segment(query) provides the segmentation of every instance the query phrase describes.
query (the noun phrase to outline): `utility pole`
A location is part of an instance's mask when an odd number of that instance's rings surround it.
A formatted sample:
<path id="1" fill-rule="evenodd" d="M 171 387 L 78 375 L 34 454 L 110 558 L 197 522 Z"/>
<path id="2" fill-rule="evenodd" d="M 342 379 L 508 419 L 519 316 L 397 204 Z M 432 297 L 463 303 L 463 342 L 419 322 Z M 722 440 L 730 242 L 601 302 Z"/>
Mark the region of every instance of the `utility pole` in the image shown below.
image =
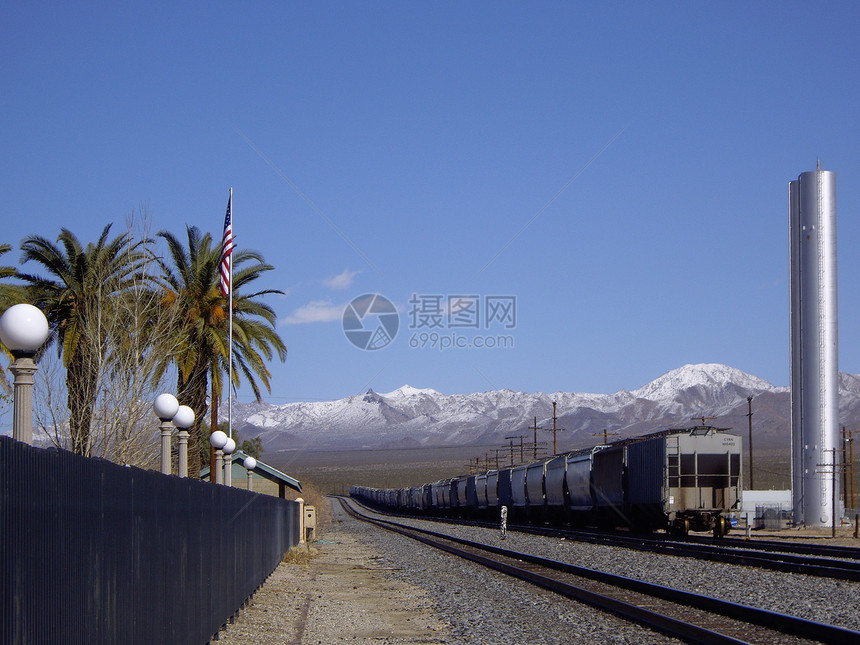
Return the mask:
<path id="1" fill-rule="evenodd" d="M 849 431 L 849 453 L 850 463 L 849 467 L 850 487 L 850 492 L 851 508 L 854 509 L 856 508 L 854 501 L 854 468 L 853 445 L 853 435 L 858 431 Z"/>
<path id="2" fill-rule="evenodd" d="M 609 433 L 607 429 L 603 429 L 603 431 L 599 433 L 592 433 L 592 436 L 603 436 L 604 439 L 602 444 L 607 445 L 608 443 L 608 436 L 613 435 L 611 436 L 616 436 L 620 433 L 615 432 Z"/>
<path id="3" fill-rule="evenodd" d="M 532 428 L 533 432 L 533 458 L 537 461 L 537 452 L 538 448 L 537 435 L 537 430 L 543 430 L 545 429 L 537 426 L 537 418 L 535 415 L 534 420 L 534 424 Z"/>
<path id="4" fill-rule="evenodd" d="M 844 470 L 847 480 L 843 489 L 843 495 L 846 501 L 846 505 L 853 509 L 855 508 L 854 483 L 854 467 L 853 444 L 853 438 L 854 434 L 860 433 L 860 430 L 848 430 L 843 426 L 843 439 L 844 445 L 847 444 L 847 468 Z"/>
<path id="5" fill-rule="evenodd" d="M 469 470 L 469 474 L 475 474 L 480 473 L 480 468 L 479 457 L 475 457 L 473 462 L 472 458 L 469 459 L 467 466 L 468 470 Z"/>
<path id="6" fill-rule="evenodd" d="M 842 426 L 841 430 L 842 436 L 843 467 L 841 471 L 842 478 L 841 487 L 842 495 L 845 509 L 849 508 L 848 477 L 848 438 L 846 426 Z"/>
<path id="7" fill-rule="evenodd" d="M 553 455 L 558 454 L 557 447 L 557 432 L 566 430 L 565 428 L 561 428 L 557 427 L 557 416 L 556 411 L 557 407 L 557 402 L 553 400 L 552 404 L 553 408 L 553 429 L 552 427 L 553 435 Z"/>
<path id="8" fill-rule="evenodd" d="M 749 441 L 749 488 L 754 491 L 753 464 L 753 452 L 752 429 L 752 418 L 753 414 L 751 404 L 753 397 L 754 396 L 750 395 L 747 397 L 748 405 L 748 411 Z"/>
<path id="9" fill-rule="evenodd" d="M 514 452 L 513 439 L 519 436 L 511 435 L 513 436 L 507 436 L 504 438 L 509 440 L 510 460 L 510 466 L 514 466 Z"/>

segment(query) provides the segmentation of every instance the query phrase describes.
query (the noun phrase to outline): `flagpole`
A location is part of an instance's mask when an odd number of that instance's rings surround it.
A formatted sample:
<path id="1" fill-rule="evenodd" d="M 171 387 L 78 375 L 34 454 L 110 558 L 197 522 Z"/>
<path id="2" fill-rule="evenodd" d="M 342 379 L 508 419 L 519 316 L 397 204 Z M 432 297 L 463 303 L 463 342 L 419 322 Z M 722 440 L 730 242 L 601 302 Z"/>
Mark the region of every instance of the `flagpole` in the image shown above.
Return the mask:
<path id="1" fill-rule="evenodd" d="M 228 304 L 229 317 L 228 332 L 228 375 L 228 437 L 232 439 L 232 374 L 233 370 L 232 365 L 233 331 L 233 259 L 231 254 L 229 269 L 230 274 Z M 229 199 L 231 211 L 231 228 L 232 230 L 233 212 L 233 190 L 231 186 Z"/>

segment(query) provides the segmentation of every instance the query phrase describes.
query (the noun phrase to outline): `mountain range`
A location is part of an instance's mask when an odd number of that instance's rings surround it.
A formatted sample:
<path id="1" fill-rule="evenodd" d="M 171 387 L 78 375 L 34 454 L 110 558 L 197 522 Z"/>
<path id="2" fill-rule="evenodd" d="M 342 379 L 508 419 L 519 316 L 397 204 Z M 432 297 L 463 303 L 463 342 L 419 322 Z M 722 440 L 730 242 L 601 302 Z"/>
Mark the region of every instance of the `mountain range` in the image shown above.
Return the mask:
<path id="1" fill-rule="evenodd" d="M 556 402 L 557 449 L 561 451 L 600 443 L 604 436 L 618 439 L 673 427 L 689 427 L 704 422 L 746 436 L 748 431 L 748 397 L 752 396 L 753 430 L 757 448 L 788 449 L 790 432 L 790 388 L 774 386 L 764 380 L 734 368 L 719 364 L 694 364 L 673 370 L 633 391 L 620 390 L 612 394 L 556 393 L 525 393 L 505 389 L 471 394 L 444 394 L 432 389 L 420 389 L 406 385 L 385 395 L 370 391 L 335 401 L 277 404 L 233 402 L 233 427 L 243 439 L 260 437 L 265 451 L 388 448 L 464 445 L 508 445 L 511 436 L 524 436 L 527 443 L 535 437 L 552 449 L 553 406 Z M 860 417 L 860 376 L 840 373 L 840 424 L 856 427 Z"/>

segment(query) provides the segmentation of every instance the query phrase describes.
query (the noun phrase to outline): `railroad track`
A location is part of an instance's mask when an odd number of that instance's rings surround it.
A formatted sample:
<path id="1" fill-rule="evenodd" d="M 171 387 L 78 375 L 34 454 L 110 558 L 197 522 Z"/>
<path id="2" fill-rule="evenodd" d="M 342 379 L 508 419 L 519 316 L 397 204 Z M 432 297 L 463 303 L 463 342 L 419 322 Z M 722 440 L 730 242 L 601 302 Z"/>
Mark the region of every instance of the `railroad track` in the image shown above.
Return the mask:
<path id="1" fill-rule="evenodd" d="M 681 557 L 688 557 L 743 566 L 749 566 L 789 573 L 809 575 L 856 582 L 860 581 L 860 563 L 854 550 L 848 551 L 828 550 L 834 556 L 826 557 L 815 555 L 821 551 L 800 545 L 796 549 L 785 543 L 770 543 L 754 545 L 736 540 L 723 540 L 718 542 L 678 540 L 649 536 L 580 532 L 546 528 L 538 533 L 583 542 L 620 547 Z M 509 526 L 507 530 L 520 530 L 531 532 L 529 527 Z"/>
<path id="2" fill-rule="evenodd" d="M 347 513 L 358 519 L 401 534 L 426 544 L 611 613 L 671 636 L 692 643 L 760 643 L 769 645 L 775 643 L 817 642 L 852 645 L 860 642 L 860 632 L 725 601 L 531 555 L 504 549 L 364 515 L 343 498 L 337 498 Z"/>
<path id="3" fill-rule="evenodd" d="M 772 541 L 713 540 L 705 538 L 680 539 L 615 532 L 583 531 L 540 525 L 509 525 L 506 530 L 608 546 L 613 546 L 680 557 L 689 557 L 742 566 L 748 566 L 788 573 L 808 575 L 842 580 L 860 582 L 860 549 L 849 547 L 836 547 Z M 395 515 L 399 517 L 405 517 L 497 529 L 497 524 L 482 521 L 432 517 Z"/>
<path id="4" fill-rule="evenodd" d="M 742 537 L 724 537 L 717 541 L 713 538 L 697 536 L 688 536 L 686 540 L 694 543 L 731 546 L 737 544 L 749 549 L 811 555 L 849 560 L 860 560 L 860 540 L 857 547 L 833 546 L 826 544 L 819 544 L 786 540 L 746 539 Z M 821 538 L 822 542 L 828 538 Z"/>

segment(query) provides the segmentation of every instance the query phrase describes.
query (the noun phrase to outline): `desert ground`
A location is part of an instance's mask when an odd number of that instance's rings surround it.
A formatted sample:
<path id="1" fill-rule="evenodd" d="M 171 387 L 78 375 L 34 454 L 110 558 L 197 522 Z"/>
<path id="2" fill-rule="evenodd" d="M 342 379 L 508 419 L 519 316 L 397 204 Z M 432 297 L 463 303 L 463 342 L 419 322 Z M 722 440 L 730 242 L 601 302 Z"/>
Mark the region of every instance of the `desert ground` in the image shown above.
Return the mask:
<path id="1" fill-rule="evenodd" d="M 345 494 L 352 484 L 386 488 L 396 488 L 419 485 L 445 478 L 469 473 L 475 462 L 475 457 L 481 457 L 498 446 L 455 446 L 414 449 L 385 449 L 330 451 L 287 451 L 266 453 L 261 457 L 264 461 L 303 482 L 310 482 L 324 494 Z M 753 455 L 755 489 L 787 489 L 790 485 L 790 456 L 786 451 L 762 451 Z M 749 481 L 749 467 L 748 454 L 744 453 L 743 473 L 746 487 Z M 503 467 L 510 464 L 510 452 L 506 451 L 499 454 L 499 465 Z M 855 459 L 855 470 L 860 481 L 860 459 Z M 519 453 L 515 450 L 515 460 L 519 463 Z"/>

